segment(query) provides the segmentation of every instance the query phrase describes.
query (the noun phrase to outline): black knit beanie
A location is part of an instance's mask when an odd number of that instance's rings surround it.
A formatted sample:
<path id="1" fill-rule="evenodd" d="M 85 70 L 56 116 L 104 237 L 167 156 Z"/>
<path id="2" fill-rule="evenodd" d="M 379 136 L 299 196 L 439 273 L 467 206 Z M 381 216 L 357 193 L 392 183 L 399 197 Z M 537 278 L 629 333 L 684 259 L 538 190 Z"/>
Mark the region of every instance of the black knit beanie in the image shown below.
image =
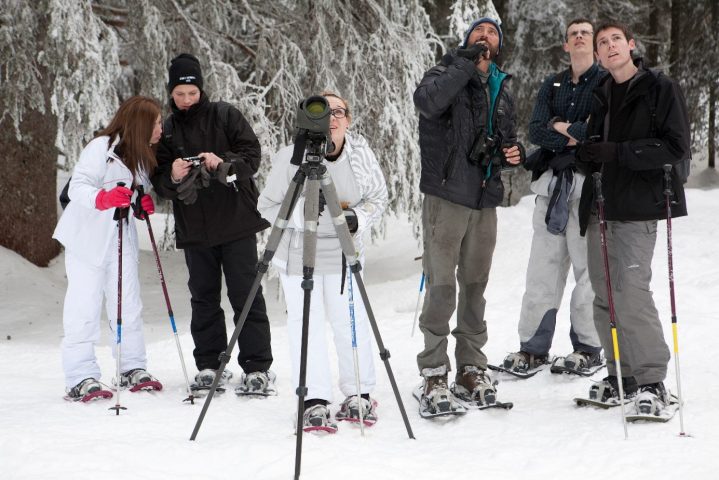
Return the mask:
<path id="1" fill-rule="evenodd" d="M 173 59 L 169 68 L 169 78 L 167 87 L 168 93 L 172 93 L 173 89 L 178 85 L 196 85 L 201 91 L 203 87 L 203 80 L 202 73 L 199 61 L 196 57 L 190 54 L 183 53 Z"/>

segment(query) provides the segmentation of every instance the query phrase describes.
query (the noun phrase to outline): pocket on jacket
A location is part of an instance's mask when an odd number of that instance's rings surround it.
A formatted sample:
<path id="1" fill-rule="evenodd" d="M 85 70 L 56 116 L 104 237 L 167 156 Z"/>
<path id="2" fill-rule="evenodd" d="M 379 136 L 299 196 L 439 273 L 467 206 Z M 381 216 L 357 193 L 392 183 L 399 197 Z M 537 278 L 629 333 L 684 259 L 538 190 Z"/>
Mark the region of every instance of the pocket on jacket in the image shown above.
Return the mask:
<path id="1" fill-rule="evenodd" d="M 452 175 L 454 171 L 455 166 L 456 150 L 456 146 L 453 146 L 451 149 L 443 168 L 443 177 L 442 182 L 445 183 Z"/>

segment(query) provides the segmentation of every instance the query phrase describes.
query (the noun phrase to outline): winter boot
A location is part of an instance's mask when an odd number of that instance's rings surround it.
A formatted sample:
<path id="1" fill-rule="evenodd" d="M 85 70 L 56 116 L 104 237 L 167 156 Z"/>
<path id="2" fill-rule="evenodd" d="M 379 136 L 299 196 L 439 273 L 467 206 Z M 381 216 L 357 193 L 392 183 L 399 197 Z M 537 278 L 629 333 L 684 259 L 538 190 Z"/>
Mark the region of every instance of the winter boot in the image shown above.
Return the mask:
<path id="1" fill-rule="evenodd" d="M 489 377 L 485 371 L 475 366 L 464 366 L 456 373 L 454 392 L 456 396 L 463 400 L 468 401 L 475 402 L 479 405 L 487 405 L 496 403 L 496 390 Z"/>
<path id="2" fill-rule="evenodd" d="M 636 396 L 635 401 L 635 406 L 638 413 L 645 415 L 653 415 L 657 416 L 671 403 L 669 394 L 666 390 L 662 382 L 643 385 L 639 387 L 639 392 Z"/>
<path id="3" fill-rule="evenodd" d="M 132 369 L 121 374 L 120 379 L 120 387 L 125 388 L 129 387 L 131 392 L 136 392 L 142 390 L 162 390 L 162 384 L 144 369 L 140 368 Z"/>
<path id="4" fill-rule="evenodd" d="M 590 387 L 589 395 L 589 399 L 603 403 L 618 405 L 620 402 L 618 385 L 616 376 L 611 375 L 606 377 L 600 382 L 596 383 Z M 634 377 L 622 377 L 623 388 L 624 392 L 625 402 L 634 397 L 637 393 L 637 384 Z"/>
<path id="5" fill-rule="evenodd" d="M 272 396 L 277 395 L 275 384 L 276 376 L 273 371 L 258 371 L 245 374 L 243 373 L 241 377 L 240 384 L 235 388 L 235 392 L 238 396 L 245 395 L 268 396 Z"/>
<path id="6" fill-rule="evenodd" d="M 574 370 L 582 371 L 594 367 L 601 366 L 603 362 L 602 363 L 601 353 L 598 352 L 593 354 L 580 351 L 576 351 L 564 357 L 564 367 Z"/>
<path id="7" fill-rule="evenodd" d="M 523 351 L 508 354 L 503 363 L 503 367 L 508 370 L 514 371 L 520 373 L 526 373 L 530 370 L 536 369 L 540 366 L 547 364 L 549 358 L 548 354 L 538 355 L 531 354 Z"/>
<path id="8" fill-rule="evenodd" d="M 420 399 L 420 406 L 421 414 L 428 416 L 433 416 L 456 413 L 463 413 L 467 410 L 458 403 L 451 391 L 449 390 L 447 380 L 448 376 L 446 366 L 423 369 L 421 373 L 424 378 Z"/>
<path id="9" fill-rule="evenodd" d="M 216 369 L 203 369 L 195 376 L 195 380 L 191 385 L 191 390 L 206 390 L 210 389 L 215 379 L 216 373 Z M 221 388 L 224 392 L 224 386 L 233 376 L 232 372 L 226 369 L 222 373 L 220 380 L 218 384 L 218 389 Z"/>
<path id="10" fill-rule="evenodd" d="M 359 423 L 360 419 L 360 414 L 359 407 L 362 406 L 362 418 L 365 426 L 371 426 L 375 424 L 377 420 L 376 410 L 377 406 L 377 402 L 368 398 L 360 397 L 355 396 L 349 396 L 340 404 L 340 410 L 336 413 L 335 417 L 337 421 L 347 421 L 355 423 Z"/>
<path id="11" fill-rule="evenodd" d="M 305 409 L 303 416 L 303 431 L 308 432 L 315 432 L 336 433 L 338 425 L 331 420 L 329 408 L 323 404 L 316 404 Z"/>
<path id="12" fill-rule="evenodd" d="M 114 395 L 109 390 L 105 390 L 97 380 L 93 378 L 86 378 L 68 391 L 65 397 L 68 400 L 86 402 L 103 398 L 110 398 Z"/>

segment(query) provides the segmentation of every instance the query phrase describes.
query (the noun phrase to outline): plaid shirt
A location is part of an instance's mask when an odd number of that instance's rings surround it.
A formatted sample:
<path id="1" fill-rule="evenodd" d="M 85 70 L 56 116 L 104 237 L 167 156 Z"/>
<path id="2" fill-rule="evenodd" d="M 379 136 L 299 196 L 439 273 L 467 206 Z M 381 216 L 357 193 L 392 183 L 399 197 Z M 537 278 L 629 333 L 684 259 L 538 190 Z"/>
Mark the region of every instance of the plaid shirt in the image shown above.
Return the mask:
<path id="1" fill-rule="evenodd" d="M 581 75 L 577 84 L 572 83 L 571 69 L 566 70 L 557 75 L 551 75 L 544 82 L 539 90 L 529 126 L 529 136 L 531 142 L 543 148 L 556 152 L 562 151 L 566 146 L 569 139 L 565 136 L 547 127 L 549 120 L 556 116 L 571 124 L 568 131 L 571 136 L 579 141 L 583 141 L 586 137 L 587 119 L 589 115 L 593 99 L 593 90 L 606 73 L 595 62 L 585 73 Z M 554 91 L 550 107 L 550 92 Z M 559 84 L 555 84 L 555 76 Z"/>

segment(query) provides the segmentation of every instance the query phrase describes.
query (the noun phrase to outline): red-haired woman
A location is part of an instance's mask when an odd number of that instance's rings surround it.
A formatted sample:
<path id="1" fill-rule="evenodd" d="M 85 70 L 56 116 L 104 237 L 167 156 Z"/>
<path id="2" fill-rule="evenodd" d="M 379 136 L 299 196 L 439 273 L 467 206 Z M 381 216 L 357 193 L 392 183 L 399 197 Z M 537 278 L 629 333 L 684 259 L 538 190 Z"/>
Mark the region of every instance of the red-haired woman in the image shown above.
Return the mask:
<path id="1" fill-rule="evenodd" d="M 68 399 L 85 401 L 112 395 L 99 384 L 100 372 L 94 349 L 100 338 L 101 311 L 104 298 L 110 330 L 114 330 L 117 312 L 118 288 L 118 225 L 113 218 L 115 209 L 130 207 L 135 187 L 142 185 L 146 191 L 151 187 L 148 177 L 157 165 L 153 145 L 159 141 L 162 131 L 160 106 L 156 100 L 139 95 L 124 101 L 111 121 L 83 150 L 73 172 L 68 191 L 70 200 L 52 236 L 64 245 L 68 283 L 63 312 L 64 337 L 62 343 L 62 359 Z M 133 387 L 157 380 L 146 372 L 146 357 L 142 326 L 140 291 L 138 272 L 138 242 L 134 216 L 130 213 L 123 228 L 122 291 L 122 345 L 120 385 Z M 155 211 L 149 194 L 142 198 L 143 210 L 150 214 Z"/>

